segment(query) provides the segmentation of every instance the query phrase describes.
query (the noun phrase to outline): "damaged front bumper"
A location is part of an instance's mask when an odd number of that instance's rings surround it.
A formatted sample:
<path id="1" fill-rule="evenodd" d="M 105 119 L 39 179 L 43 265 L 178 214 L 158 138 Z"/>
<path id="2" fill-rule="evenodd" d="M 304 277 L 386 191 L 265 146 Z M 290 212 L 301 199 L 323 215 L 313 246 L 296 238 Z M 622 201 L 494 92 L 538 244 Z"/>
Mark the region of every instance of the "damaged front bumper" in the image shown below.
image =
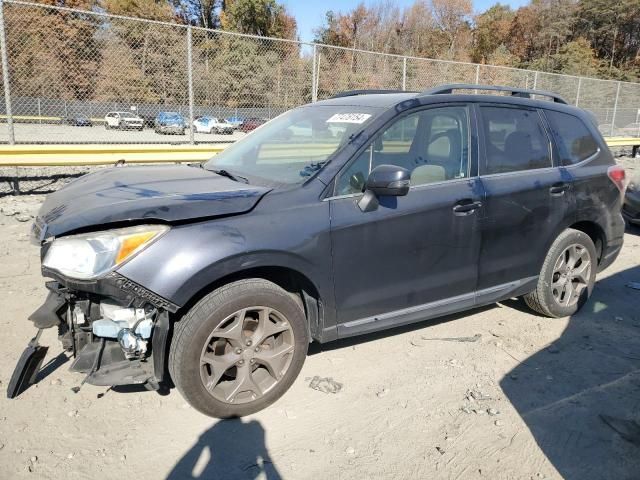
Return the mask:
<path id="1" fill-rule="evenodd" d="M 158 389 L 161 382 L 165 379 L 167 342 L 169 331 L 169 315 L 179 310 L 177 306 L 115 272 L 95 282 L 77 282 L 64 278 L 53 272 L 43 272 L 45 276 L 55 278 L 45 284 L 49 292 L 44 303 L 29 318 L 37 329 L 56 328 L 64 350 L 71 352 L 75 358 L 69 370 L 86 375 L 83 382 L 103 386 L 142 384 L 151 389 Z M 33 383 L 44 355 L 36 337 L 34 338 L 16 366 L 7 394 L 11 399 Z M 36 355 L 40 361 L 37 365 L 30 359 Z"/>

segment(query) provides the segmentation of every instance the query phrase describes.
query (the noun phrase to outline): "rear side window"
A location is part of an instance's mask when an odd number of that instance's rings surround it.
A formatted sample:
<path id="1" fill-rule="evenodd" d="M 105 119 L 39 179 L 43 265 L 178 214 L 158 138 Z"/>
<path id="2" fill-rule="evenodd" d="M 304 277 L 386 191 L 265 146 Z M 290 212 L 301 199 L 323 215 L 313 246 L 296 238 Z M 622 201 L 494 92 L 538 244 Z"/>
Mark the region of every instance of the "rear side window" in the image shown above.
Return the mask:
<path id="1" fill-rule="evenodd" d="M 588 129 L 580 119 L 572 115 L 549 110 L 544 112 L 549 121 L 551 128 L 561 159 L 563 165 L 569 165 L 579 163 L 597 152 L 598 145 Z"/>
<path id="2" fill-rule="evenodd" d="M 538 112 L 530 109 L 484 106 L 480 110 L 485 136 L 485 160 L 481 174 L 492 174 L 513 172 L 551 167 L 551 158 L 549 141 L 544 129 L 541 124 Z"/>

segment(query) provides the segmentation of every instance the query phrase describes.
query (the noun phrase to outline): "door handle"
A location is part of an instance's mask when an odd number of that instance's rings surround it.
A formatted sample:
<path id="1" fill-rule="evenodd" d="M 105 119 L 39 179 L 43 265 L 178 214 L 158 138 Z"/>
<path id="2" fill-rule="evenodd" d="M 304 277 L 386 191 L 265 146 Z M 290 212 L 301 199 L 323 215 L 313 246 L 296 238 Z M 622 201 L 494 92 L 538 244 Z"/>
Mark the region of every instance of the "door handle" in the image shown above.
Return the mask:
<path id="1" fill-rule="evenodd" d="M 553 184 L 549 189 L 550 194 L 553 196 L 562 196 L 569 187 L 569 185 L 563 182 L 560 182 Z"/>
<path id="2" fill-rule="evenodd" d="M 482 207 L 482 203 L 480 201 L 462 200 L 453 205 L 453 209 L 454 215 L 465 216 L 463 215 L 468 215 L 474 213 L 478 209 Z"/>

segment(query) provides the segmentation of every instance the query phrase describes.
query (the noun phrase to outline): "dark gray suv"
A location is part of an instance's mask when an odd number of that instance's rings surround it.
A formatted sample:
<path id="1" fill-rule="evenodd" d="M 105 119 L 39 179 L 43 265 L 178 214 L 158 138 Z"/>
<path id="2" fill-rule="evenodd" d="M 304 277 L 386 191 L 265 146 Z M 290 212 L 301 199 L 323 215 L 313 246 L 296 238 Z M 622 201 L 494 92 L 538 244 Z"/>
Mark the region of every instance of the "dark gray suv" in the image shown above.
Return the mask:
<path id="1" fill-rule="evenodd" d="M 173 382 L 187 400 L 201 412 L 215 417 L 243 416 L 268 406 L 287 390 L 301 370 L 310 341 L 324 342 L 424 320 L 521 295 L 538 313 L 557 318 L 575 313 L 589 298 L 597 273 L 612 263 L 622 247 L 624 223 L 620 212 L 625 182 L 624 170 L 616 165 L 591 116 L 552 93 L 476 85 L 448 85 L 421 93 L 352 91 L 282 114 L 202 165 L 110 168 L 82 177 L 46 199 L 33 227 L 34 240 L 42 247 L 42 269 L 50 293 L 44 304 L 30 317 L 37 329 L 57 327 L 62 345 L 76 356 L 71 368 L 93 385 L 143 384 L 153 390 Z M 18 363 L 7 394 L 14 396 L 28 386 L 46 351 L 35 336 Z"/>

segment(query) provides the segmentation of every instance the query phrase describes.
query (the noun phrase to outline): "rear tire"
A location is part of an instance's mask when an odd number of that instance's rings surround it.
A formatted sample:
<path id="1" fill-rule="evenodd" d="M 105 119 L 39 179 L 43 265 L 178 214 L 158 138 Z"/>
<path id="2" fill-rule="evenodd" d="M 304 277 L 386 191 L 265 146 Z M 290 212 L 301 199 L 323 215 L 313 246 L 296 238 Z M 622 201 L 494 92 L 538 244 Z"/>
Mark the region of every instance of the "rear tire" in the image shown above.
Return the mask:
<path id="1" fill-rule="evenodd" d="M 531 309 L 543 315 L 554 318 L 566 317 L 574 314 L 586 303 L 592 292 L 595 281 L 597 266 L 597 253 L 593 242 L 589 236 L 579 230 L 567 229 L 561 233 L 553 243 L 544 261 L 535 290 L 525 295 L 524 300 Z"/>
<path id="2" fill-rule="evenodd" d="M 309 339 L 305 315 L 300 305 L 292 295 L 273 283 L 262 279 L 249 279 L 234 282 L 219 288 L 206 296 L 193 306 L 175 326 L 168 361 L 172 380 L 185 399 L 197 410 L 206 415 L 219 418 L 240 417 L 262 410 L 273 403 L 285 393 L 297 377 L 305 361 Z"/>

